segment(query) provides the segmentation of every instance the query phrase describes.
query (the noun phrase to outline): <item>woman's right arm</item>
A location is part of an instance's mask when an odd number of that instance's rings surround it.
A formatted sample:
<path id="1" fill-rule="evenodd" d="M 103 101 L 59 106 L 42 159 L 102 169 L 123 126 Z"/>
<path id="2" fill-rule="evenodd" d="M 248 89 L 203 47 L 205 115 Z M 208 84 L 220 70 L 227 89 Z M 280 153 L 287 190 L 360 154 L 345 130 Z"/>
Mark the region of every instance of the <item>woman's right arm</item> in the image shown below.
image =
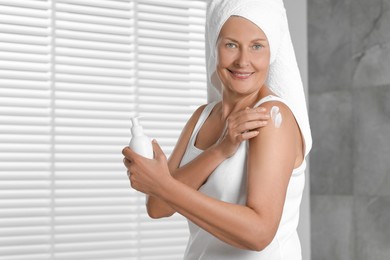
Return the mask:
<path id="1" fill-rule="evenodd" d="M 211 148 L 205 151 L 192 161 L 181 167 L 179 166 L 185 152 L 194 128 L 205 106 L 204 104 L 195 111 L 185 126 L 171 155 L 168 161 L 168 165 L 171 175 L 177 180 L 196 190 L 206 181 L 208 177 L 213 171 L 225 158 L 219 153 L 218 149 Z M 162 200 L 156 197 L 150 196 L 147 199 L 147 210 L 150 217 L 155 218 L 167 217 L 177 212 Z"/>
<path id="2" fill-rule="evenodd" d="M 180 167 L 180 163 L 185 152 L 194 128 L 205 106 L 205 105 L 198 108 L 191 117 L 185 126 L 169 159 L 168 165 L 171 175 L 177 180 L 196 190 L 198 190 L 205 182 L 209 176 L 222 161 L 234 154 L 236 149 L 241 142 L 255 137 L 258 133 L 257 131 L 250 131 L 266 125 L 269 116 L 265 114 L 265 110 L 261 108 L 249 109 L 237 112 L 231 115 L 228 120 L 228 135 L 223 138 L 221 142 L 212 146 L 188 163 Z M 150 217 L 154 218 L 169 217 L 177 211 L 159 198 L 151 196 L 147 197 L 147 210 Z"/>

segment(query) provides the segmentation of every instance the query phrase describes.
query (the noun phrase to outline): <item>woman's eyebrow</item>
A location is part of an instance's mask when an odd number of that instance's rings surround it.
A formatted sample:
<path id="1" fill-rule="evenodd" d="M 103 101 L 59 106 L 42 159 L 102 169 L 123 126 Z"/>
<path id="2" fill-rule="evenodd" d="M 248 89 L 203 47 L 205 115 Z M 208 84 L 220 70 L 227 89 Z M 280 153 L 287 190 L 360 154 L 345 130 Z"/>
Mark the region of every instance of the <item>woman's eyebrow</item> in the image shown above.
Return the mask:
<path id="1" fill-rule="evenodd" d="M 232 41 L 238 43 L 238 41 L 230 37 L 223 37 L 224 40 L 227 40 Z"/>
<path id="2" fill-rule="evenodd" d="M 252 42 L 261 41 L 267 41 L 267 39 L 265 38 L 257 38 L 253 40 L 252 41 Z"/>
<path id="3" fill-rule="evenodd" d="M 238 43 L 238 41 L 230 37 L 222 37 L 222 39 L 227 40 Z M 257 39 L 253 39 L 251 42 L 263 41 L 267 41 L 267 39 L 265 38 L 255 38 Z"/>

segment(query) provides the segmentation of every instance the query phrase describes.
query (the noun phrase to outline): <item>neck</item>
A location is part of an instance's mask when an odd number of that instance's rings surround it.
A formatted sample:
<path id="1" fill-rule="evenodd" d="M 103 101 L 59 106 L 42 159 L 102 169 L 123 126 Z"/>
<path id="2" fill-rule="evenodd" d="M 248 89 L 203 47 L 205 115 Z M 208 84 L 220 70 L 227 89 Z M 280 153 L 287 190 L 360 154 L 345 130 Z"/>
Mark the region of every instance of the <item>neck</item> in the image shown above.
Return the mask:
<path id="1" fill-rule="evenodd" d="M 269 94 L 267 89 L 264 85 L 259 91 L 243 96 L 232 96 L 225 92 L 222 93 L 222 109 L 221 114 L 222 120 L 226 120 L 229 115 L 234 112 L 238 111 L 243 110 L 248 107 L 251 108 L 262 98 Z"/>

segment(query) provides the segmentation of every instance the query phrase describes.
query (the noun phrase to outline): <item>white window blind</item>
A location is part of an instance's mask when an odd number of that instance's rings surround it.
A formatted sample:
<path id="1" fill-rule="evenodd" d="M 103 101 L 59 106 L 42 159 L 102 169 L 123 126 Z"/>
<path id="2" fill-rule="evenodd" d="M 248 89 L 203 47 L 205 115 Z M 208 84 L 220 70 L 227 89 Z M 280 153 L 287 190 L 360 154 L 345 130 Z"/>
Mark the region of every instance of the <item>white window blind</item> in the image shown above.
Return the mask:
<path id="1" fill-rule="evenodd" d="M 27 259 L 181 259 L 187 240 L 187 223 L 179 214 L 167 219 L 152 220 L 147 217 L 144 206 L 144 196 L 130 189 L 122 160 L 121 150 L 129 141 L 130 116 L 143 115 L 141 121 L 147 134 L 157 139 L 167 155 L 171 153 L 180 131 L 195 108 L 206 101 L 206 91 L 204 53 L 204 22 L 206 5 L 204 1 L 100 0 L 0 0 L 0 212 L 0 260 Z"/>
<path id="2" fill-rule="evenodd" d="M 206 87 L 204 47 L 204 35 L 205 3 L 200 1 L 146 1 L 139 1 L 136 7 L 137 31 L 136 45 L 137 75 L 136 79 L 138 112 L 145 117 L 142 121 L 147 135 L 158 140 L 166 153 L 170 154 L 184 124 L 195 109 L 201 104 L 206 102 Z M 140 229 L 140 259 L 182 259 L 188 236 L 186 220 L 177 214 L 172 217 L 158 221 L 150 221 L 144 210 L 144 202 L 143 197 L 139 200 L 141 212 L 139 221 Z"/>
<path id="3" fill-rule="evenodd" d="M 138 231 L 136 197 L 130 189 L 121 162 L 120 151 L 129 135 L 129 117 L 136 113 L 134 75 L 134 3 L 119 1 L 93 0 L 58 0 L 53 2 L 53 14 L 54 98 L 54 169 L 54 255 L 55 259 L 118 259 L 137 256 L 137 241 Z"/>
<path id="4" fill-rule="evenodd" d="M 48 259 L 51 249 L 52 227 L 54 208 L 54 200 L 52 196 L 53 175 L 52 166 L 53 146 L 52 142 L 51 105 L 51 85 L 50 10 L 50 3 L 46 1 L 8 1 L 0 0 L 0 7 L 0 128 L 0 259 Z"/>

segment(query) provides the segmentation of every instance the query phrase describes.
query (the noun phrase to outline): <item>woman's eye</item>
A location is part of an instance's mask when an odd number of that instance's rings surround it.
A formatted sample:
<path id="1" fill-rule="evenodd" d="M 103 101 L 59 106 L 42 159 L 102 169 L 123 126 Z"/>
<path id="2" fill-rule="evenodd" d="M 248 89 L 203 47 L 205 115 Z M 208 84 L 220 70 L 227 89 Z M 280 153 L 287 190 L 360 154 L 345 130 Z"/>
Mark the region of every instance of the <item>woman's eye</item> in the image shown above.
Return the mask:
<path id="1" fill-rule="evenodd" d="M 260 50 L 263 46 L 260 44 L 256 44 L 251 47 L 255 50 Z"/>
<path id="2" fill-rule="evenodd" d="M 236 44 L 232 43 L 228 43 L 225 45 L 229 48 L 235 48 L 236 46 Z"/>

